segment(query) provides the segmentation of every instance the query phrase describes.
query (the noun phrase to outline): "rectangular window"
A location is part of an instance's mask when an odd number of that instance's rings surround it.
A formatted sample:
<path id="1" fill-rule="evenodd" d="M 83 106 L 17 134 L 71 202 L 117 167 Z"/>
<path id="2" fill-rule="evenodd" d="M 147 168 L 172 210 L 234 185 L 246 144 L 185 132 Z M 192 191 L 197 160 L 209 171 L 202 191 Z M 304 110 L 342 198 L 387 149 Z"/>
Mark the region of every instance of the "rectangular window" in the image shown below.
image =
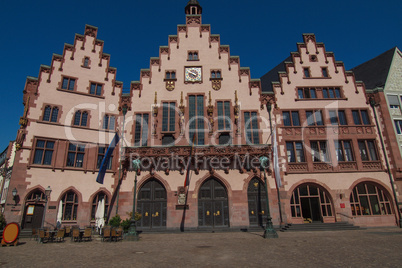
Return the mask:
<path id="1" fill-rule="evenodd" d="M 90 86 L 90 94 L 94 95 L 101 96 L 102 90 L 102 84 L 95 83 L 91 83 Z"/>
<path id="2" fill-rule="evenodd" d="M 310 72 L 309 68 L 303 68 L 304 73 L 304 77 L 306 77 L 306 78 L 310 77 Z"/>
<path id="3" fill-rule="evenodd" d="M 135 146 L 147 146 L 148 132 L 148 130 L 149 114 L 136 114 L 135 131 L 134 136 L 134 140 Z"/>
<path id="4" fill-rule="evenodd" d="M 287 158 L 289 163 L 296 163 L 305 162 L 304 151 L 302 142 L 286 142 L 287 154 Z"/>
<path id="5" fill-rule="evenodd" d="M 175 130 L 175 102 L 163 102 L 162 107 L 162 131 L 167 132 L 167 131 L 174 132 Z"/>
<path id="6" fill-rule="evenodd" d="M 260 144 L 259 134 L 258 121 L 257 112 L 244 112 L 245 127 L 246 135 L 246 140 L 247 144 Z"/>
<path id="7" fill-rule="evenodd" d="M 310 143 L 311 147 L 311 151 L 312 159 L 313 162 L 329 162 L 330 160 L 328 151 L 327 146 L 327 142 L 325 141 L 311 141 Z"/>
<path id="8" fill-rule="evenodd" d="M 104 129 L 111 130 L 115 130 L 115 116 L 113 115 L 104 115 L 103 121 L 103 125 L 102 128 Z"/>
<path id="9" fill-rule="evenodd" d="M 33 164 L 46 165 L 51 165 L 52 157 L 54 149 L 54 141 L 42 140 L 38 140 L 37 139 L 35 148 Z"/>
<path id="10" fill-rule="evenodd" d="M 352 110 L 352 113 L 355 126 L 356 125 L 370 125 L 370 123 L 367 110 Z"/>
<path id="11" fill-rule="evenodd" d="M 350 141 L 338 140 L 340 141 L 335 141 L 334 140 L 337 159 L 337 160 L 342 162 L 343 161 L 354 161 L 353 153 L 352 150 L 351 143 Z"/>
<path id="12" fill-rule="evenodd" d="M 166 71 L 166 77 L 165 75 L 166 79 L 176 79 L 176 76 L 175 71 Z"/>
<path id="13" fill-rule="evenodd" d="M 205 132 L 204 127 L 204 96 L 202 95 L 189 95 L 189 130 L 190 138 L 191 142 L 193 140 L 193 136 L 196 135 L 195 145 L 203 145 L 205 144 L 205 140 L 204 136 Z"/>
<path id="14" fill-rule="evenodd" d="M 85 151 L 85 145 L 81 144 L 76 144 L 70 143 L 68 149 L 67 162 L 67 166 L 72 167 L 83 167 L 83 162 Z"/>
<path id="15" fill-rule="evenodd" d="M 316 89 L 314 88 L 299 88 L 298 91 L 298 95 L 299 99 L 316 99 Z"/>
<path id="16" fill-rule="evenodd" d="M 188 60 L 191 60 L 189 61 L 194 60 L 194 61 L 198 60 L 198 52 L 196 51 L 189 51 L 188 54 Z"/>
<path id="17" fill-rule="evenodd" d="M 400 107 L 399 99 L 397 95 L 387 95 L 388 103 L 391 109 L 399 109 Z"/>
<path id="18" fill-rule="evenodd" d="M 283 116 L 284 126 L 300 126 L 300 122 L 299 115 L 298 111 L 294 111 L 290 112 L 287 111 L 283 112 Z"/>
<path id="19" fill-rule="evenodd" d="M 211 78 L 221 78 L 221 71 L 217 70 L 212 70 L 211 73 Z"/>
<path id="20" fill-rule="evenodd" d="M 306 111 L 307 122 L 309 126 L 319 125 L 323 125 L 322 112 L 319 110 L 315 111 Z"/>
<path id="21" fill-rule="evenodd" d="M 345 112 L 346 111 L 340 110 L 339 109 L 337 113 L 335 110 L 330 110 L 329 112 L 331 124 L 334 125 L 347 125 L 346 117 Z"/>
<path id="22" fill-rule="evenodd" d="M 230 102 L 228 101 L 219 101 L 217 102 L 218 122 L 218 130 L 230 130 L 231 128 L 231 123 L 230 106 Z"/>
<path id="23" fill-rule="evenodd" d="M 62 85 L 62 89 L 73 91 L 75 86 L 75 80 L 74 78 L 64 77 L 63 78 Z"/>
<path id="24" fill-rule="evenodd" d="M 362 161 L 377 161 L 378 159 L 377 152 L 374 140 L 360 140 L 359 142 L 358 140 L 360 154 L 362 159 Z"/>
<path id="25" fill-rule="evenodd" d="M 322 70 L 322 76 L 324 77 L 328 77 L 328 71 L 326 67 L 323 67 Z"/>
<path id="26" fill-rule="evenodd" d="M 98 170 L 100 167 L 107 150 L 107 147 L 99 147 L 98 150 L 97 167 Z M 113 154 L 109 159 L 108 163 L 106 168 L 109 170 L 113 169 L 112 168 Z"/>
<path id="27" fill-rule="evenodd" d="M 328 99 L 328 98 L 333 99 L 340 99 L 341 97 L 340 88 L 323 88 L 322 90 L 323 94 L 323 98 Z"/>
<path id="28" fill-rule="evenodd" d="M 397 134 L 402 134 L 402 120 L 394 120 L 394 122 Z"/>

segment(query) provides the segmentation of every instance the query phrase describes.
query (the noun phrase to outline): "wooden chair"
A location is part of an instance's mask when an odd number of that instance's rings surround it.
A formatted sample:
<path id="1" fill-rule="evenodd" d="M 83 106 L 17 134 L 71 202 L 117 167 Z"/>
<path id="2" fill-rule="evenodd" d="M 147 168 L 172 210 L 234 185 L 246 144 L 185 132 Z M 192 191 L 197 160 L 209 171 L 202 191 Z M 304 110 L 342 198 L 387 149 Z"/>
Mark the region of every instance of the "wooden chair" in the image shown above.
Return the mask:
<path id="1" fill-rule="evenodd" d="M 83 240 L 90 241 L 92 240 L 92 228 L 90 227 L 86 227 L 84 231 L 84 233 L 82 237 Z"/>
<path id="2" fill-rule="evenodd" d="M 80 230 L 77 228 L 73 228 L 72 231 L 72 240 L 75 242 L 79 242 L 81 241 L 80 236 Z"/>
<path id="3" fill-rule="evenodd" d="M 41 243 L 48 242 L 50 237 L 48 232 L 46 235 L 46 231 L 44 229 L 40 229 L 39 232 L 39 236 L 38 243 Z"/>
<path id="4" fill-rule="evenodd" d="M 124 228 L 120 227 L 116 229 L 116 234 L 115 238 L 116 242 L 120 240 L 122 241 L 123 239 L 123 229 Z"/>
<path id="5" fill-rule="evenodd" d="M 38 239 L 38 233 L 36 228 L 32 228 L 31 241 L 33 237 L 34 240 L 36 240 Z"/>
<path id="6" fill-rule="evenodd" d="M 65 236 L 67 237 L 71 236 L 71 226 L 65 226 Z"/>
<path id="7" fill-rule="evenodd" d="M 102 240 L 103 242 L 108 239 L 111 241 L 111 228 L 109 227 L 104 227 L 102 230 Z"/>
<path id="8" fill-rule="evenodd" d="M 65 229 L 61 229 L 59 230 L 58 231 L 56 237 L 55 236 L 56 242 L 62 242 L 64 241 Z"/>

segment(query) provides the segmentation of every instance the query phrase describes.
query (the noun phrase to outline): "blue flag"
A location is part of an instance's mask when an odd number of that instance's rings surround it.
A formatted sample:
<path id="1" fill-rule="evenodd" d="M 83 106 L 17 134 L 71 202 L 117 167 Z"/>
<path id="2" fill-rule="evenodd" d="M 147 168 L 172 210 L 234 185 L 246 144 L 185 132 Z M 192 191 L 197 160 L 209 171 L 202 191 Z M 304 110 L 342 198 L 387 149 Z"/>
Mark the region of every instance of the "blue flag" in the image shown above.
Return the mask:
<path id="1" fill-rule="evenodd" d="M 103 184 L 104 178 L 108 164 L 114 150 L 120 139 L 118 134 L 116 133 L 108 148 L 102 161 L 100 166 L 98 175 L 96 181 L 97 182 L 101 184 Z"/>

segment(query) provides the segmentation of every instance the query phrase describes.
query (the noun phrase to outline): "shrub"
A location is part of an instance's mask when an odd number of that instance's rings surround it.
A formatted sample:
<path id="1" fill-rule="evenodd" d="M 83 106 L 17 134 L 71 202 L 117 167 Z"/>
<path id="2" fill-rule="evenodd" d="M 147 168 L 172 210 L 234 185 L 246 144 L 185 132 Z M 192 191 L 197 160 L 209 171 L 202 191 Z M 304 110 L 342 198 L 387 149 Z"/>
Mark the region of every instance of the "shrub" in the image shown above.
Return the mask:
<path id="1" fill-rule="evenodd" d="M 109 225 L 113 227 L 118 227 L 120 226 L 122 221 L 121 217 L 118 214 L 116 215 L 109 220 Z"/>

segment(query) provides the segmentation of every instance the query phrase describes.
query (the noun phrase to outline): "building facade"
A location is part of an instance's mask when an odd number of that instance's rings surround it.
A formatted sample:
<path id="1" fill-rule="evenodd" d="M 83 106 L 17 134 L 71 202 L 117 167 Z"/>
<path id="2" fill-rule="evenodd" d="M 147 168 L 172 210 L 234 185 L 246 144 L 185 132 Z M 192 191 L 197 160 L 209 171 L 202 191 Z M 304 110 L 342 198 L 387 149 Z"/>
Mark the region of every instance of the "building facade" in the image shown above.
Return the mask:
<path id="1" fill-rule="evenodd" d="M 139 229 L 171 229 L 246 228 L 263 226 L 269 214 L 275 225 L 316 221 L 327 222 L 345 221 L 360 225 L 396 225 L 396 208 L 379 143 L 375 122 L 367 101 L 363 84 L 356 82 L 352 73 L 345 71 L 342 63 L 335 61 L 334 54 L 325 51 L 323 43 L 317 43 L 313 34 L 304 35 L 304 42 L 298 45 L 298 51 L 260 79 L 252 79 L 249 68 L 241 67 L 239 57 L 231 56 L 229 46 L 220 44 L 220 36 L 211 33 L 211 25 L 202 24 L 202 8 L 198 1 L 190 0 L 185 8 L 185 24 L 177 26 L 177 34 L 168 36 L 168 45 L 159 47 L 159 57 L 151 58 L 149 68 L 140 70 L 140 80 L 131 83 L 129 93 L 123 93 L 123 84 L 116 80 L 116 69 L 109 66 L 110 55 L 103 52 L 103 41 L 96 39 L 97 27 L 86 25 L 84 35 L 76 35 L 73 45 L 65 45 L 63 55 L 53 55 L 51 66 L 41 66 L 38 78 L 28 77 L 24 92 L 24 110 L 17 136 L 15 162 L 9 188 L 16 188 L 20 197 L 20 204 L 6 206 L 6 220 L 19 222 L 25 229 L 44 225 L 54 225 L 60 212 L 62 225 L 94 225 L 96 208 L 105 200 L 105 218 L 118 214 L 125 218 L 133 210 L 133 199 L 136 192 L 136 209 L 142 218 L 137 223 Z M 108 145 L 117 133 L 122 137 L 109 162 L 103 184 L 98 184 L 95 180 Z M 279 157 L 281 170 L 277 174 L 272 163 L 265 169 L 261 168 L 261 157 Z M 49 197 L 44 196 L 48 185 L 52 191 Z M 133 166 L 133 161 L 139 161 L 139 168 Z M 12 205 L 11 196 L 5 202 Z"/>

